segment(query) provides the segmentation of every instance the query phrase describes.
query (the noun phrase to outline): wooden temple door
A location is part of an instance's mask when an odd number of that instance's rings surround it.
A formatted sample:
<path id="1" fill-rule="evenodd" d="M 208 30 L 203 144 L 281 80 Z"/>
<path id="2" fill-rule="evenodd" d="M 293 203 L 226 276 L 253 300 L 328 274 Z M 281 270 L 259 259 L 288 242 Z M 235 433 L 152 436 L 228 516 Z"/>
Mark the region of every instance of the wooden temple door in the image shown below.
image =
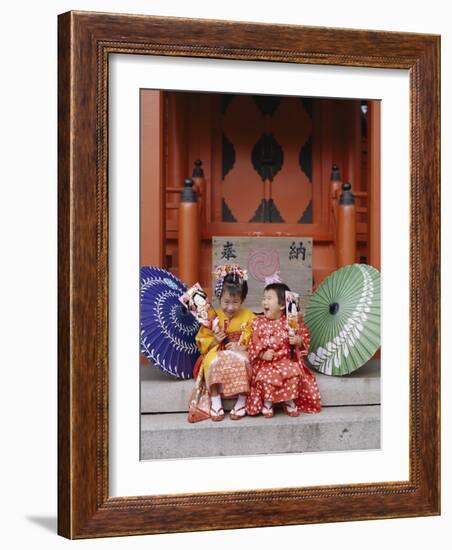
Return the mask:
<path id="1" fill-rule="evenodd" d="M 266 231 L 264 224 L 283 224 L 288 225 L 313 224 L 312 143 L 312 100 L 290 97 L 235 95 L 221 96 L 221 104 L 219 121 L 220 127 L 215 136 L 222 141 L 213 149 L 215 172 L 213 185 L 214 221 L 257 225 L 252 229 Z"/>

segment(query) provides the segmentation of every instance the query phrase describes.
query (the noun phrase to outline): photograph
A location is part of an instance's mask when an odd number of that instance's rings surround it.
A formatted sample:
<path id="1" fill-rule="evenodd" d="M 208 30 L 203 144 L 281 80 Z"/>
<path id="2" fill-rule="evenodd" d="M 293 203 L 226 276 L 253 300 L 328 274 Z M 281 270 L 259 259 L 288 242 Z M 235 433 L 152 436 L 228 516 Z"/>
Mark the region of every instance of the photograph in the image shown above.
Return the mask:
<path id="1" fill-rule="evenodd" d="M 346 99 L 315 97 L 140 89 L 140 289 L 140 366 L 141 460 L 380 449 L 380 268 L 380 101 L 366 98 Z M 161 203 L 149 200 L 160 188 Z"/>

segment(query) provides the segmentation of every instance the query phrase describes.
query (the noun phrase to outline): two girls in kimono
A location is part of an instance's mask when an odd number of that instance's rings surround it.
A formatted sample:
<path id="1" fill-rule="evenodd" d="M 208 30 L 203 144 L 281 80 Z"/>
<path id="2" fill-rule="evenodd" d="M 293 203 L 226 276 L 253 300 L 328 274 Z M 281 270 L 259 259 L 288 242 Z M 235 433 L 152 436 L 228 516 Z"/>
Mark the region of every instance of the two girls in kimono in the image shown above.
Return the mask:
<path id="1" fill-rule="evenodd" d="M 219 322 L 217 331 L 213 332 L 204 326 L 199 329 L 196 340 L 202 356 L 201 368 L 211 400 L 211 420 L 222 421 L 225 415 L 221 398 L 238 398 L 230 414 L 230 418 L 237 421 L 247 414 L 256 415 L 261 413 L 267 418 L 273 417 L 273 404 L 281 403 L 285 414 L 296 417 L 302 412 L 320 412 L 320 395 L 314 374 L 305 366 L 304 360 L 309 348 L 309 332 L 301 322 L 293 337 L 288 334 L 285 312 L 285 291 L 290 289 L 277 278 L 267 279 L 263 300 L 263 316 L 258 316 L 242 306 L 248 291 L 246 270 L 242 270 L 236 263 L 217 267 L 215 293 L 220 303 L 220 308 L 216 310 Z"/>

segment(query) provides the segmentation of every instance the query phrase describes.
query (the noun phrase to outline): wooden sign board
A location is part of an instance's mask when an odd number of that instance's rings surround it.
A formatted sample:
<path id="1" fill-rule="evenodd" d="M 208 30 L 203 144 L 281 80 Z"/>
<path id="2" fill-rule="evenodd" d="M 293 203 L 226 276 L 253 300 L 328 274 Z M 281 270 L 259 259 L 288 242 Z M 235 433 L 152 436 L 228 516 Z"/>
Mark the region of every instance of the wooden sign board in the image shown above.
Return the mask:
<path id="1" fill-rule="evenodd" d="M 249 277 L 248 281 L 249 291 L 245 306 L 255 312 L 262 312 L 262 303 L 263 290 L 266 286 L 265 278 L 279 271 L 282 281 L 288 285 L 290 289 L 300 295 L 301 310 L 303 314 L 309 298 L 312 294 L 312 238 L 298 237 L 227 237 L 213 236 L 212 241 L 212 272 L 216 266 L 227 263 L 238 263 L 242 268 L 247 269 Z M 212 288 L 216 285 L 214 280 Z"/>

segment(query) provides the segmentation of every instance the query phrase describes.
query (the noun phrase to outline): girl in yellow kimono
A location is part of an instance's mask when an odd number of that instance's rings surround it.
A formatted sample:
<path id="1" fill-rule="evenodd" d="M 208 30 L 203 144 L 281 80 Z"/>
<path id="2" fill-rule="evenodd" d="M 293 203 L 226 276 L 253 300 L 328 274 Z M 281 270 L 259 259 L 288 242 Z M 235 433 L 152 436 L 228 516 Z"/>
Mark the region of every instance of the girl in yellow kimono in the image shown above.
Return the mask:
<path id="1" fill-rule="evenodd" d="M 249 391 L 250 368 L 246 352 L 246 348 L 250 336 L 251 322 L 255 316 L 253 312 L 242 307 L 248 291 L 246 270 L 242 270 L 237 264 L 226 264 L 218 267 L 215 272 L 217 278 L 215 291 L 220 303 L 220 308 L 216 310 L 217 317 L 213 324 L 213 331 L 202 325 L 196 336 L 196 341 L 202 357 L 200 371 L 204 377 L 211 400 L 210 416 L 213 421 L 220 421 L 224 419 L 224 412 L 221 397 L 228 398 L 238 397 L 235 405 L 230 414 L 231 420 L 238 420 L 244 417 L 246 413 L 246 398 Z"/>

